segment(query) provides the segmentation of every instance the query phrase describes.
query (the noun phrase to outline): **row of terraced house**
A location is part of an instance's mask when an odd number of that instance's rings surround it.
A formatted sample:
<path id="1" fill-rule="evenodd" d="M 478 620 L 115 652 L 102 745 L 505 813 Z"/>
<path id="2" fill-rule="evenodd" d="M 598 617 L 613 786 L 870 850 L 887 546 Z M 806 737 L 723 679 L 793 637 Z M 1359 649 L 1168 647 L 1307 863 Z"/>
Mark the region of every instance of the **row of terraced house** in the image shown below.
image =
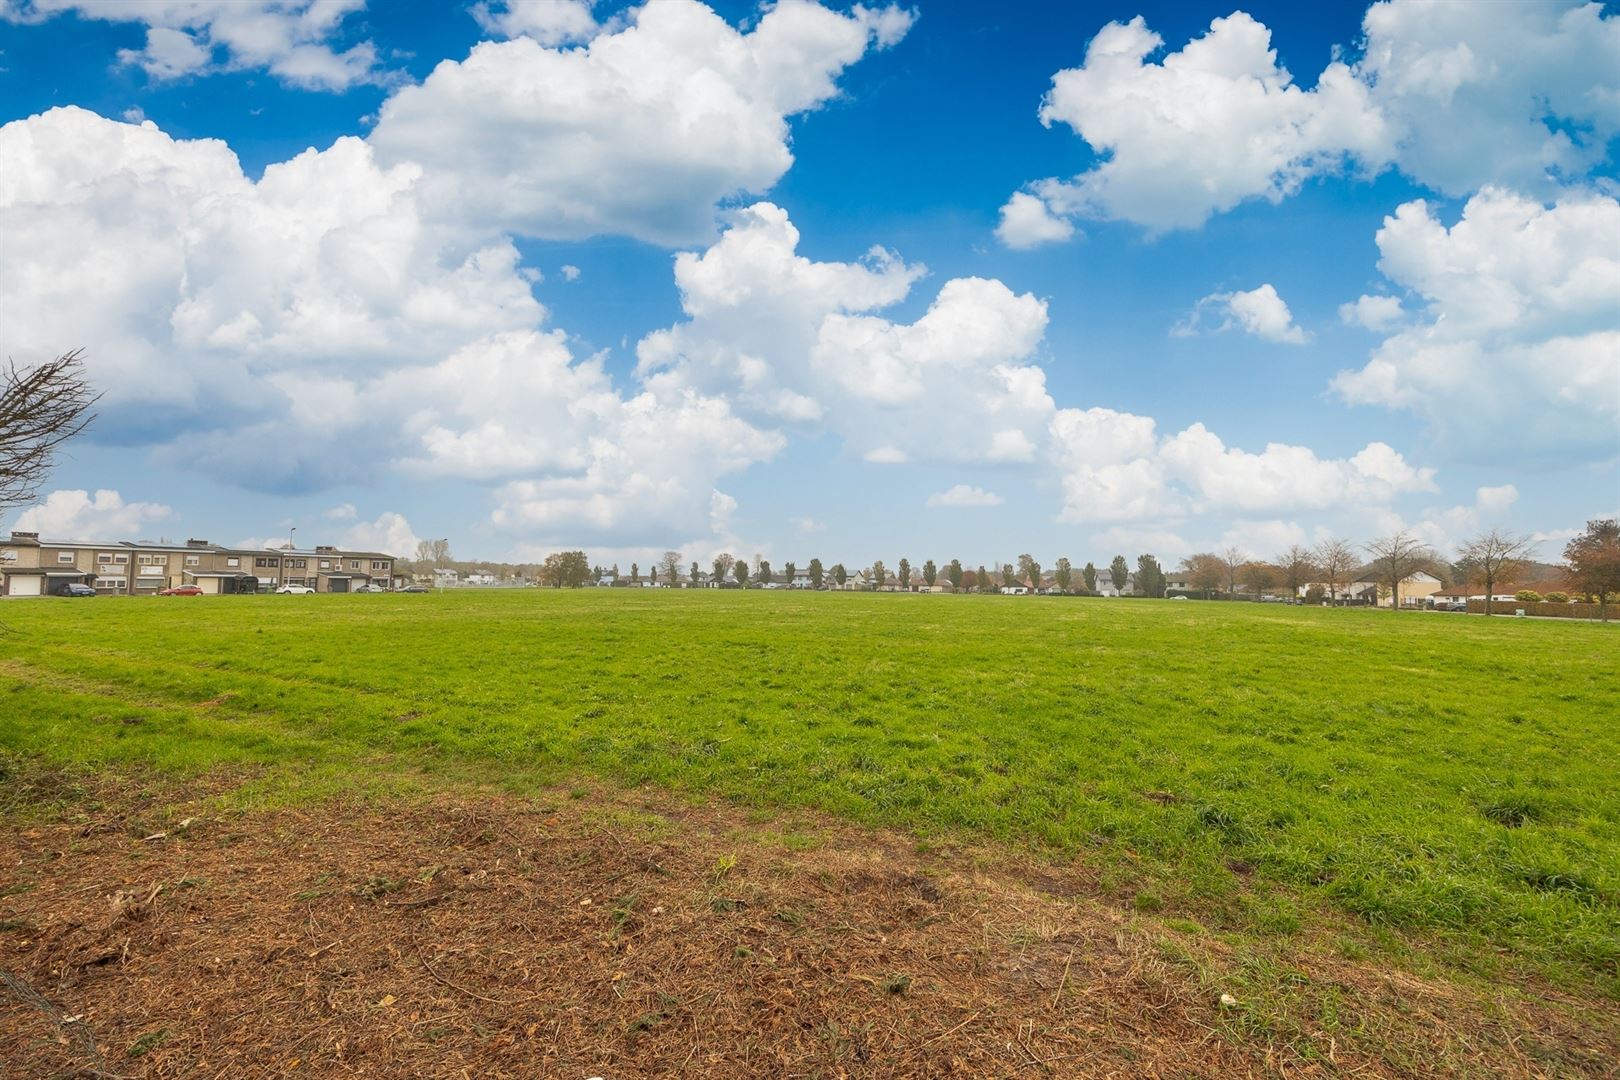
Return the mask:
<path id="1" fill-rule="evenodd" d="M 383 553 L 345 551 L 329 545 L 300 550 L 289 546 L 263 549 L 228 547 L 193 538 L 181 544 L 143 541 L 102 541 L 41 538 L 37 533 L 12 531 L 8 540 L 0 541 L 0 596 L 40 596 L 53 594 L 67 584 L 83 584 L 107 595 L 143 595 L 181 586 L 196 586 L 205 593 L 249 593 L 269 590 L 285 585 L 304 585 L 319 592 L 340 593 L 353 591 L 363 585 L 394 586 L 394 557 Z"/>

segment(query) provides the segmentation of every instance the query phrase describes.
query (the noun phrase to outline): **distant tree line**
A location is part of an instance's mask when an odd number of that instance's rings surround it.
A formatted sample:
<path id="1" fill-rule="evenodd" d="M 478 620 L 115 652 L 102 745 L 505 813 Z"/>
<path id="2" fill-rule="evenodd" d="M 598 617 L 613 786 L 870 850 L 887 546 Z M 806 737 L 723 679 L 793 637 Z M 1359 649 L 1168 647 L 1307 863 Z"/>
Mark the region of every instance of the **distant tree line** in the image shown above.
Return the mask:
<path id="1" fill-rule="evenodd" d="M 1167 571 L 1154 554 L 1118 555 L 1101 569 L 1088 560 L 1077 572 L 1069 557 L 1058 557 L 1049 572 L 1028 552 L 992 570 L 982 564 L 969 569 L 956 557 L 941 565 L 928 558 L 919 568 L 907 557 L 898 558 L 893 571 L 880 558 L 864 570 L 851 571 L 841 562 L 826 568 L 820 558 L 811 558 L 801 579 L 797 562 L 784 562 L 780 575 L 767 559 L 747 560 L 727 552 L 715 555 L 706 571 L 674 550 L 667 551 L 643 576 L 639 563 L 631 563 L 627 575 L 617 566 L 592 565 L 583 550 L 551 553 L 539 565 L 453 562 L 447 540 L 424 540 L 417 548 L 416 567 L 480 570 L 551 588 L 576 588 L 600 583 L 741 588 L 808 582 L 810 588 L 845 588 L 854 579 L 876 590 L 943 589 L 981 593 L 1032 592 L 1090 596 L 1105 592 L 1156 598 L 1174 594 L 1209 599 L 1255 599 L 1270 595 L 1315 602 L 1340 603 L 1352 582 L 1376 581 L 1380 596 L 1399 608 L 1403 587 L 1421 570 L 1448 584 L 1480 587 L 1488 598 L 1510 587 L 1520 591 L 1528 573 L 1554 574 L 1547 595 L 1594 601 L 1607 618 L 1607 604 L 1620 596 L 1620 524 L 1608 519 L 1589 522 L 1586 532 L 1567 543 L 1563 569 L 1532 562 L 1536 544 L 1531 538 L 1493 528 L 1462 543 L 1454 561 L 1446 562 L 1414 532 L 1403 530 L 1359 544 L 1327 535 L 1310 547 L 1295 543 L 1271 559 L 1253 558 L 1237 545 L 1186 556 L 1175 571 Z"/>

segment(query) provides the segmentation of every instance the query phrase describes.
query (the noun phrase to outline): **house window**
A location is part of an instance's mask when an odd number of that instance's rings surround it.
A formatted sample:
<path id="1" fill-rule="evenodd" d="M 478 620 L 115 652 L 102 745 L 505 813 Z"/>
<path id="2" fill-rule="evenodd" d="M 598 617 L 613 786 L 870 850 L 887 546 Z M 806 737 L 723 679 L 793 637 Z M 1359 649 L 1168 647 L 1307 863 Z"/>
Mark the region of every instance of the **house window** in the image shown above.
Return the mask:
<path id="1" fill-rule="evenodd" d="M 329 570 L 331 566 L 330 560 L 321 560 L 318 567 L 323 570 Z"/>
<path id="2" fill-rule="evenodd" d="M 306 559 L 288 559 L 285 564 L 288 568 L 303 569 L 306 567 L 307 563 Z"/>
<path id="3" fill-rule="evenodd" d="M 386 570 L 390 567 L 386 561 L 378 560 L 373 560 L 371 563 L 371 569 L 375 571 L 380 570 Z"/>
<path id="4" fill-rule="evenodd" d="M 114 553 L 106 552 L 97 553 L 97 562 L 100 564 L 113 564 L 115 557 Z"/>
<path id="5" fill-rule="evenodd" d="M 240 557 L 227 557 L 226 562 L 227 567 L 232 568 L 236 568 L 240 567 Z"/>
<path id="6" fill-rule="evenodd" d="M 124 591 L 127 585 L 127 579 L 120 577 L 97 577 L 95 584 L 95 588 L 102 591 Z"/>
<path id="7" fill-rule="evenodd" d="M 67 551 L 61 551 L 57 556 L 59 564 L 72 564 L 75 560 L 75 556 L 73 552 Z"/>
<path id="8" fill-rule="evenodd" d="M 361 570 L 361 560 L 350 560 L 350 570 Z"/>
<path id="9" fill-rule="evenodd" d="M 279 560 L 275 558 L 257 557 L 255 563 L 255 568 L 275 568 L 279 566 Z"/>
<path id="10" fill-rule="evenodd" d="M 168 555 L 140 555 L 138 561 L 141 566 L 166 566 L 168 561 Z"/>
<path id="11" fill-rule="evenodd" d="M 0 552 L 0 561 L 10 562 L 14 562 L 18 561 L 18 553 L 14 550 L 8 550 Z"/>
<path id="12" fill-rule="evenodd" d="M 185 565 L 194 567 L 200 565 L 200 556 L 187 554 L 185 557 Z"/>

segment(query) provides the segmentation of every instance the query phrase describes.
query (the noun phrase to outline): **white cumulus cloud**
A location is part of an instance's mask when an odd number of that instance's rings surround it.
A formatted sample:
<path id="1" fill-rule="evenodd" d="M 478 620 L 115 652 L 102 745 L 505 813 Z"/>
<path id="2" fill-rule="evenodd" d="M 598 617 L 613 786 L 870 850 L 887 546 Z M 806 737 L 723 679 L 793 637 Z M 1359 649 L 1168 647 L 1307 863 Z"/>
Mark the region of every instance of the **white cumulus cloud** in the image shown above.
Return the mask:
<path id="1" fill-rule="evenodd" d="M 140 23 L 147 27 L 144 48 L 119 51 L 119 62 L 139 66 L 154 80 L 167 80 L 219 70 L 264 69 L 294 87 L 334 91 L 381 79 L 374 44 L 364 40 L 340 51 L 332 44 L 347 17 L 365 6 L 365 0 L 0 0 L 0 19 L 27 24 L 69 12 L 87 19 Z"/>
<path id="2" fill-rule="evenodd" d="M 1355 72 L 1390 125 L 1398 167 L 1421 183 L 1456 197 L 1494 183 L 1547 195 L 1557 183 L 1578 179 L 1608 158 L 1608 144 L 1620 131 L 1620 16 L 1597 3 L 1573 1 L 1499 4 L 1488 0 L 1430 2 L 1397 0 L 1370 5 L 1363 20 L 1365 44 Z"/>
<path id="3" fill-rule="evenodd" d="M 1001 496 L 978 487 L 965 484 L 957 484 L 944 491 L 929 495 L 926 505 L 932 508 L 973 508 L 997 506 L 1003 502 Z"/>
<path id="4" fill-rule="evenodd" d="M 1100 162 L 1074 178 L 1034 180 L 1004 210 L 1004 218 L 1035 223 L 1035 233 L 1010 228 L 1002 238 L 1012 247 L 1062 239 L 1054 223 L 1084 217 L 1133 221 L 1155 232 L 1192 227 L 1249 199 L 1286 199 L 1311 177 L 1346 171 L 1370 176 L 1392 165 L 1428 187 L 1459 197 L 1491 183 L 1549 195 L 1561 183 L 1582 178 L 1608 158 L 1610 141 L 1620 132 L 1620 18 L 1594 3 L 1560 2 L 1504 4 L 1486 0 L 1385 0 L 1367 8 L 1360 42 L 1327 65 L 1309 90 L 1300 86 L 1278 59 L 1267 28 L 1242 11 L 1213 21 L 1208 32 L 1158 59 L 1165 42 L 1141 19 L 1105 25 L 1091 41 L 1081 66 L 1057 71 L 1039 112 L 1041 123 L 1068 125 L 1096 151 Z"/>
<path id="5" fill-rule="evenodd" d="M 1294 323 L 1290 308 L 1271 284 L 1265 283 L 1252 290 L 1214 293 L 1201 299 L 1186 319 L 1173 328 L 1172 334 L 1189 335 L 1204 331 L 1206 316 L 1219 319 L 1212 328 L 1217 332 L 1236 329 L 1270 342 L 1288 344 L 1305 344 L 1311 336 Z"/>
<path id="6" fill-rule="evenodd" d="M 898 322 L 874 313 L 904 300 L 924 270 L 879 247 L 857 262 L 815 262 L 796 253 L 800 235 L 781 208 L 762 202 L 734 214 L 723 236 L 701 254 L 683 253 L 676 259 L 676 276 L 687 321 L 646 336 L 638 345 L 639 368 L 655 385 L 676 384 L 725 393 L 751 414 L 777 420 L 830 425 L 869 461 L 929 460 L 1030 461 L 1052 406 L 1041 369 L 1030 361 L 1047 327 L 1046 303 L 1029 294 L 1015 294 L 997 279 L 961 278 L 944 282 L 926 312 L 912 323 Z"/>
<path id="7" fill-rule="evenodd" d="M 589 40 L 599 29 L 589 0 L 481 0 L 471 6 L 470 12 L 483 30 L 508 38 L 526 36 L 545 46 L 553 46 Z"/>
<path id="8" fill-rule="evenodd" d="M 474 242 L 427 226 L 419 209 L 420 168 L 408 163 L 381 169 L 366 141 L 348 138 L 268 168 L 257 183 L 246 178 L 231 151 L 218 141 L 174 141 L 151 124 L 123 125 L 77 109 L 60 109 L 0 127 L 0 230 L 11 242 L 0 270 L 0 351 L 19 357 L 53 355 L 67 327 L 88 344 L 87 369 L 104 396 L 93 435 L 151 447 L 163 462 L 265 490 L 308 490 L 390 469 L 464 478 L 496 488 L 497 521 L 551 537 L 621 525 L 693 527 L 683 497 L 705 502 L 716 478 L 772 456 L 782 438 L 736 417 L 726 400 L 685 388 L 617 387 L 596 358 L 576 359 L 561 331 L 549 330 L 510 240 L 492 237 Z"/>
<path id="9" fill-rule="evenodd" d="M 1414 466 L 1387 444 L 1374 441 L 1347 459 L 1322 458 L 1308 447 L 1271 442 L 1259 453 L 1230 446 L 1199 422 L 1169 437 L 1157 436 L 1153 419 L 1094 407 L 1088 410 L 1062 409 L 1053 418 L 1054 452 L 1059 463 L 1064 502 L 1058 519 L 1072 523 L 1179 518 L 1190 514 L 1271 512 L 1296 509 L 1325 509 L 1352 502 L 1386 504 L 1405 494 L 1437 491 L 1433 468 Z"/>
<path id="10" fill-rule="evenodd" d="M 1343 323 L 1378 332 L 1387 331 L 1402 322 L 1406 316 L 1400 298 L 1383 295 L 1362 295 L 1356 301 L 1342 304 L 1339 309 L 1340 318 Z"/>
<path id="11" fill-rule="evenodd" d="M 1053 214 L 1045 201 L 1027 192 L 1015 192 L 1000 210 L 1000 220 L 995 234 L 1008 248 L 1027 249 L 1068 240 L 1075 234 L 1075 227 L 1070 220 Z"/>
<path id="12" fill-rule="evenodd" d="M 1280 201 L 1316 171 L 1339 168 L 1352 154 L 1382 161 L 1392 149 L 1387 125 L 1345 63 L 1330 63 L 1313 89 L 1302 89 L 1277 61 L 1269 30 L 1244 12 L 1213 20 L 1208 33 L 1156 63 L 1148 60 L 1164 43 L 1141 19 L 1106 25 L 1091 42 L 1081 66 L 1056 72 L 1039 114 L 1043 125 L 1066 124 L 1106 159 L 1072 181 L 1050 179 L 1034 183 L 1025 195 L 1042 203 L 1047 217 L 1083 216 L 1131 220 L 1156 231 L 1201 225 L 1209 216 L 1255 196 Z"/>
<path id="13" fill-rule="evenodd" d="M 712 235 L 715 203 L 740 191 L 761 192 L 775 184 L 791 164 L 788 117 L 815 109 L 838 94 L 837 77 L 871 49 L 893 43 L 910 22 L 906 14 L 855 7 L 847 16 L 802 1 L 775 5 L 744 34 L 696 0 L 661 0 L 635 9 L 628 24 L 576 48 L 551 48 L 529 36 L 477 45 L 465 60 L 442 62 L 421 85 L 404 88 L 384 103 L 371 140 L 385 166 L 409 161 L 424 167 L 423 195 L 436 221 L 560 240 L 616 233 L 667 245 L 699 241 Z"/>
<path id="14" fill-rule="evenodd" d="M 103 489 L 92 492 L 80 489 L 62 489 L 50 492 L 44 500 L 23 510 L 12 528 L 21 531 L 37 532 L 44 538 L 65 539 L 117 540 L 142 538 L 147 526 L 170 518 L 173 512 L 169 506 L 151 502 L 126 502 L 118 491 Z"/>
<path id="15" fill-rule="evenodd" d="M 734 414 L 725 399 L 680 388 L 645 389 L 629 397 L 616 389 L 597 358 L 574 361 L 560 332 L 504 334 L 471 344 L 438 365 L 395 377 L 383 392 L 397 394 L 400 411 L 416 406 L 403 428 L 417 440 L 408 466 L 422 471 L 491 481 L 511 477 L 499 487 L 495 523 L 530 534 L 551 537 L 647 534 L 655 542 L 658 529 L 699 530 L 714 479 L 770 459 L 785 445 L 781 434 L 757 428 Z"/>
<path id="16" fill-rule="evenodd" d="M 1571 191 L 1552 204 L 1491 187 L 1470 198 L 1457 221 L 1448 228 L 1425 200 L 1408 201 L 1386 220 L 1376 236 L 1384 275 L 1422 300 L 1421 315 L 1378 345 L 1363 368 L 1339 373 L 1332 388 L 1347 402 L 1409 410 L 1425 418 L 1441 441 L 1466 458 L 1485 460 L 1505 455 L 1564 455 L 1596 460 L 1612 459 L 1620 442 L 1620 245 L 1620 200 L 1596 193 Z"/>
<path id="17" fill-rule="evenodd" d="M 1103 408 L 1059 408 L 1047 390 L 1045 372 L 1035 360 L 1047 326 L 1046 304 L 990 279 L 964 278 L 944 282 L 923 315 L 908 323 L 878 313 L 906 298 L 920 271 L 889 251 L 875 248 L 863 263 L 821 263 L 797 254 L 798 233 L 780 207 L 760 203 L 736 214 L 722 238 L 702 253 L 678 255 L 676 271 L 688 320 L 649 335 L 638 345 L 641 371 L 651 388 L 688 388 L 731 399 L 743 416 L 829 427 L 868 463 L 931 461 L 1026 465 L 1056 478 L 1062 500 L 1059 518 L 1065 522 L 1171 520 L 1194 514 L 1322 509 L 1350 502 L 1386 504 L 1407 494 L 1434 490 L 1433 469 L 1413 465 L 1384 443 L 1372 443 L 1348 459 L 1322 458 L 1306 447 L 1272 443 L 1259 453 L 1229 446 L 1199 423 L 1169 438 L 1158 435 L 1154 419 Z M 1302 335 L 1273 289 L 1262 287 L 1225 304 L 1228 318 L 1286 342 Z"/>
<path id="18" fill-rule="evenodd" d="M 904 464 L 910 460 L 909 456 L 905 451 L 893 446 L 885 445 L 871 449 L 864 453 L 863 458 L 866 462 L 876 464 Z"/>
<path id="19" fill-rule="evenodd" d="M 360 551 L 374 551 L 402 558 L 412 557 L 420 539 L 415 533 L 407 519 L 401 513 L 389 511 L 368 522 L 358 522 L 343 532 L 338 541 L 339 545 L 349 550 Z"/>
<path id="20" fill-rule="evenodd" d="M 1482 486 L 1476 489 L 1476 504 L 1481 511 L 1487 513 L 1500 513 L 1505 511 L 1517 501 L 1519 494 L 1516 486 L 1511 483 L 1497 486 Z"/>

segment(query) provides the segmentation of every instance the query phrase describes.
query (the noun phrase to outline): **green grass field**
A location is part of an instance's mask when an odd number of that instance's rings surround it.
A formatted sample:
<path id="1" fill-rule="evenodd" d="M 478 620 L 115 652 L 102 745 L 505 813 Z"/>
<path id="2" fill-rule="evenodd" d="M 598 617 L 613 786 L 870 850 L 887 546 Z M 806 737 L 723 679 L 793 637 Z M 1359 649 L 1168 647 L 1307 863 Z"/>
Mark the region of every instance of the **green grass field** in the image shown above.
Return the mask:
<path id="1" fill-rule="evenodd" d="M 724 797 L 760 808 L 803 808 L 914 831 L 927 843 L 959 838 L 1012 843 L 1094 862 L 1104 891 L 1237 934 L 1288 935 L 1332 922 L 1366 928 L 1369 938 L 1412 943 L 1481 972 L 1522 971 L 1620 996 L 1620 627 L 1560 622 L 1222 604 L 995 597 L 583 590 L 397 595 L 17 602 L 0 609 L 13 632 L 0 639 L 0 751 L 17 758 L 86 765 L 137 763 L 190 772 L 241 764 L 271 766 L 260 792 L 287 799 L 403 773 L 472 778 L 518 789 L 582 773 Z"/>

